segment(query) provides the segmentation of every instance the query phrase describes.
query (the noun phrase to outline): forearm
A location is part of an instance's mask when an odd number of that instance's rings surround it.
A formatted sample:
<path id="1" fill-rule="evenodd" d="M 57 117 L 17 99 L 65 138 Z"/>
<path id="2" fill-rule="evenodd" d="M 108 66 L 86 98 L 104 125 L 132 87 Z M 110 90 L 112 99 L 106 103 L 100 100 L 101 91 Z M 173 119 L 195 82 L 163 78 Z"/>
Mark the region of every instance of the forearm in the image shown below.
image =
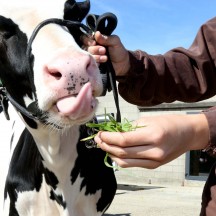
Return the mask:
<path id="1" fill-rule="evenodd" d="M 198 114 L 194 115 L 186 115 L 187 120 L 185 121 L 188 121 L 189 125 L 191 125 L 192 133 L 190 147 L 189 151 L 190 150 L 196 150 L 205 149 L 207 146 L 209 142 L 210 136 L 210 130 L 207 118 L 206 117 L 204 114 Z M 183 120 L 184 122 L 184 119 Z"/>

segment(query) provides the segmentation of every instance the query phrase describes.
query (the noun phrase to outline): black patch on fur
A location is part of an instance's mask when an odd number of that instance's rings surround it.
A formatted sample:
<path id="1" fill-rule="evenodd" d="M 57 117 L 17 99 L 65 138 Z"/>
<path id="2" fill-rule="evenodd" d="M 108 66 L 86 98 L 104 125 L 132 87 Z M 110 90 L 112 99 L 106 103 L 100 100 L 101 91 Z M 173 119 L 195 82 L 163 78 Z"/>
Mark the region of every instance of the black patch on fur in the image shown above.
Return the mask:
<path id="1" fill-rule="evenodd" d="M 50 195 L 50 199 L 54 200 L 65 209 L 66 207 L 67 206 L 65 201 L 64 201 L 62 196 L 60 195 L 56 195 L 54 191 L 52 190 L 51 189 Z"/>
<path id="2" fill-rule="evenodd" d="M 31 98 L 32 96 L 32 92 L 28 76 L 28 64 L 26 54 L 27 42 L 28 40 L 26 34 L 20 31 L 19 27 L 10 19 L 0 16 L 0 54 L 1 52 L 0 59 L 0 78 L 3 84 L 7 89 L 10 94 L 20 105 L 24 106 L 24 102 L 23 98 L 27 95 Z"/>
<path id="3" fill-rule="evenodd" d="M 98 148 L 87 149 L 83 142 L 77 143 L 78 156 L 74 168 L 71 173 L 71 179 L 72 185 L 76 180 L 79 174 L 83 178 L 84 178 L 82 182 L 80 188 L 80 192 L 86 186 L 86 195 L 90 194 L 95 194 L 98 190 L 102 189 L 101 197 L 97 204 L 97 210 L 102 212 L 106 209 L 112 201 L 114 197 L 116 190 L 117 185 L 113 169 L 107 167 L 104 163 L 104 158 L 106 154 L 105 152 Z M 86 132 L 87 130 L 85 126 L 82 126 L 80 130 L 81 132 L 81 136 L 79 140 L 83 138 L 88 136 Z"/>
<path id="4" fill-rule="evenodd" d="M 45 168 L 42 163 L 43 159 L 40 154 L 34 140 L 32 136 L 26 128 L 21 135 L 19 140 L 17 144 L 12 157 L 8 174 L 6 182 L 4 196 L 6 200 L 8 194 L 10 198 L 10 207 L 11 215 L 16 215 L 16 211 L 15 204 L 17 200 L 19 192 L 31 191 L 36 190 L 38 193 L 41 188 L 42 182 L 42 178 L 43 174 L 44 174 L 47 185 L 51 186 L 52 189 L 55 190 L 59 182 L 57 178 L 54 173 Z M 66 204 L 64 201 L 62 196 L 57 196 L 51 191 L 49 196 L 59 204 L 63 206 L 63 208 L 66 208 Z"/>
<path id="5" fill-rule="evenodd" d="M 26 52 L 28 40 L 26 34 L 20 31 L 19 27 L 10 19 L 0 16 L 0 74 L 0 78 L 2 83 L 6 88 L 8 92 L 14 100 L 22 106 L 25 107 L 24 96 L 28 96 L 32 100 L 32 89 L 30 84 L 29 75 L 29 67 L 28 59 L 26 55 Z M 28 117 L 23 116 L 27 124 L 31 127 L 37 129 L 37 124 L 33 120 L 26 118 Z"/>
<path id="6" fill-rule="evenodd" d="M 34 129 L 38 129 L 36 128 L 38 127 L 36 121 L 34 121 L 34 120 L 27 117 L 23 114 L 21 113 L 23 117 L 24 120 L 28 126 Z"/>
<path id="7" fill-rule="evenodd" d="M 16 213 L 15 204 L 17 200 L 17 196 L 19 192 L 32 191 L 35 189 L 38 191 L 40 190 L 42 182 L 42 175 L 43 171 L 42 158 L 37 148 L 32 136 L 26 128 L 21 135 L 13 154 L 10 165 L 9 170 L 6 181 L 4 197 L 6 198 L 8 193 L 10 200 L 10 210 Z M 13 213 L 9 215 L 14 215 Z"/>
<path id="8" fill-rule="evenodd" d="M 59 182 L 57 178 L 54 173 L 45 168 L 45 173 L 46 173 L 45 177 L 47 184 L 51 186 L 54 190 L 57 188 L 57 185 Z"/>

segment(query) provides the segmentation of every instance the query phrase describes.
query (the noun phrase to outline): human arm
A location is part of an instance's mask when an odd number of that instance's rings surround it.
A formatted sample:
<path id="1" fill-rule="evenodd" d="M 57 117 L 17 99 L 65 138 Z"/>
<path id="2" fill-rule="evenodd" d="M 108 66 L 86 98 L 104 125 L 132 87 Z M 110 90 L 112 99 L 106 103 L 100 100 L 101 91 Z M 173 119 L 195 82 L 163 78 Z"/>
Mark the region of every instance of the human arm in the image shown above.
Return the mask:
<path id="1" fill-rule="evenodd" d="M 128 102 L 142 106 L 150 106 L 165 102 L 172 102 L 176 100 L 187 102 L 196 102 L 213 96 L 216 92 L 216 87 L 215 83 L 216 79 L 216 70 L 215 66 L 216 62 L 216 17 L 201 27 L 192 45 L 189 49 L 180 48 L 174 49 L 162 55 L 150 55 L 142 51 L 128 52 L 129 60 L 129 67 L 127 66 L 126 69 L 116 73 L 119 84 L 119 92 Z M 162 164 L 179 155 L 186 150 L 192 150 L 191 146 L 193 142 L 189 142 L 185 147 L 184 136 L 179 137 L 172 128 L 172 122 L 165 116 L 161 116 L 161 122 L 167 122 L 167 124 L 158 124 L 158 117 L 151 117 L 152 121 L 159 126 L 151 132 L 162 136 L 156 142 L 150 133 L 150 139 L 152 139 L 151 150 L 152 155 L 158 151 L 163 152 L 160 159 L 161 161 L 157 164 Z M 197 139 L 195 143 L 198 150 L 207 147 L 207 151 L 211 154 L 214 153 L 216 142 L 216 109 L 202 113 L 203 122 L 208 123 L 203 125 L 203 129 L 210 139 L 203 142 L 201 147 Z M 137 153 L 145 151 L 146 144 L 145 139 L 147 139 L 144 133 L 138 135 L 139 140 L 142 140 L 143 144 L 129 138 L 131 137 L 125 133 L 125 148 L 120 149 L 123 151 L 129 146 L 129 150 L 135 150 Z M 112 150 L 116 148 L 115 158 L 118 149 L 121 144 L 119 137 L 115 137 L 115 142 L 111 145 L 112 149 L 108 149 L 102 135 L 101 138 L 105 145 L 99 141 L 97 136 L 96 140 L 102 148 L 112 154 Z M 193 125 L 185 117 L 184 126 L 192 129 L 192 131 L 198 131 L 193 129 Z M 161 134 L 160 129 L 166 129 L 169 134 Z M 173 151 L 167 151 L 170 147 L 172 141 L 174 142 Z M 132 154 L 127 154 L 127 158 L 132 162 L 130 158 L 134 159 Z M 192 137 L 193 133 L 185 133 L 188 137 Z M 134 147 L 130 147 L 131 139 L 134 145 Z M 105 56 L 105 50 L 102 50 L 102 56 Z M 111 139 L 116 134 L 109 134 Z M 198 135 L 205 137 L 201 131 Z M 177 138 L 177 142 L 173 139 L 173 135 Z M 129 133 L 135 138 L 134 132 Z M 111 45 L 106 40 L 106 45 Z M 179 118 L 172 117 L 175 121 Z M 124 63 L 128 65 L 128 59 Z M 183 124 L 179 124 L 180 130 Z M 118 62 L 115 62 L 114 69 Z M 196 120 L 200 119 L 198 115 Z M 101 54 L 96 52 L 93 54 Z M 144 128 L 140 129 L 144 132 Z M 132 166 L 130 162 L 128 166 Z M 179 148 L 184 151 L 179 151 Z M 109 40 L 109 38 L 104 39 Z M 158 141 L 163 140 L 163 142 Z"/>
<path id="2" fill-rule="evenodd" d="M 164 102 L 172 102 L 176 100 L 187 102 L 194 102 L 209 98 L 216 94 L 216 32 L 216 18 L 213 18 L 201 27 L 193 43 L 189 49 L 179 48 L 174 49 L 162 55 L 152 56 L 142 51 L 130 52 L 130 58 L 131 66 L 127 76 L 119 80 L 119 92 L 129 102 L 142 106 L 149 106 L 158 104 Z M 203 113 L 208 122 L 209 142 L 207 147 L 204 147 L 207 153 L 215 157 L 216 155 L 216 107 L 207 110 Z M 137 85 L 136 79 L 140 84 Z"/>
<path id="3" fill-rule="evenodd" d="M 169 162 L 184 153 L 190 150 L 196 150 L 205 148 L 209 140 L 209 131 L 207 119 L 204 114 L 199 114 L 195 115 L 166 115 L 150 117 L 143 117 L 134 122 L 135 125 L 145 126 L 132 131 L 124 133 L 116 132 L 100 132 L 95 138 L 95 140 L 104 151 L 108 152 L 112 159 L 121 167 L 140 167 L 152 169 Z"/>
<path id="4" fill-rule="evenodd" d="M 116 72 L 116 77 L 119 84 L 118 86 L 119 92 L 124 99 L 131 103 L 142 106 L 151 106 L 165 102 L 169 103 L 177 100 L 185 102 L 195 102 L 206 99 L 215 95 L 216 89 L 216 66 L 216 18 L 213 18 L 201 27 L 193 43 L 189 49 L 179 48 L 173 49 L 162 55 L 151 55 L 141 50 L 133 51 L 127 51 L 122 44 L 118 36 L 104 37 L 98 32 L 95 35 L 95 39 L 99 45 L 93 44 L 88 49 L 94 56 L 99 63 L 103 62 L 107 59 L 104 46 L 108 47 L 112 63 Z"/>
<path id="5" fill-rule="evenodd" d="M 119 85 L 119 92 L 125 100 L 131 103 L 142 106 L 151 106 L 165 102 L 169 103 L 177 100 L 185 102 L 195 102 L 212 97 L 216 92 L 216 39 L 216 18 L 214 18 L 201 27 L 193 43 L 189 49 L 179 48 L 173 49 L 162 55 L 150 55 L 145 52 L 138 50 L 133 52 L 129 52 L 131 68 L 124 77 L 118 77 Z"/>

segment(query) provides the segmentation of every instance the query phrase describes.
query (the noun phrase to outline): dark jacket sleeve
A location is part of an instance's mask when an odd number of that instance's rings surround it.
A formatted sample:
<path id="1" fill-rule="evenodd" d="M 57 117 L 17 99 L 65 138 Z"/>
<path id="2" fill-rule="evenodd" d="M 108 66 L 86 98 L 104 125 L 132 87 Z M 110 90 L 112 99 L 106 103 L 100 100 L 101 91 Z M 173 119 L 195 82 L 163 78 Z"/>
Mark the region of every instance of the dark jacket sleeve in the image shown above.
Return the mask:
<path id="1" fill-rule="evenodd" d="M 173 49 L 162 55 L 150 55 L 142 51 L 138 50 L 134 52 L 129 52 L 131 64 L 131 68 L 125 77 L 118 77 L 119 85 L 119 93 L 129 102 L 137 105 L 146 106 L 150 106 L 162 103 L 163 102 L 172 102 L 176 100 L 187 102 L 196 102 L 211 97 L 216 94 L 216 18 L 214 18 L 201 27 L 193 43 L 189 49 L 179 48 Z"/>
<path id="2" fill-rule="evenodd" d="M 129 51 L 131 67 L 127 74 L 123 77 L 118 77 L 117 79 L 119 83 L 118 88 L 119 88 L 119 92 L 124 99 L 129 102 L 141 106 L 153 106 L 165 102 L 170 103 L 176 100 L 187 102 L 195 102 L 209 98 L 216 94 L 216 17 L 203 24 L 200 28 L 193 43 L 189 49 L 179 48 L 172 49 L 163 55 L 150 55 L 140 50 L 134 51 L 135 52 Z M 216 120 L 216 109 L 206 112 L 206 116 L 209 122 L 211 133 L 210 135 L 212 140 L 216 143 L 216 122 L 211 119 Z"/>

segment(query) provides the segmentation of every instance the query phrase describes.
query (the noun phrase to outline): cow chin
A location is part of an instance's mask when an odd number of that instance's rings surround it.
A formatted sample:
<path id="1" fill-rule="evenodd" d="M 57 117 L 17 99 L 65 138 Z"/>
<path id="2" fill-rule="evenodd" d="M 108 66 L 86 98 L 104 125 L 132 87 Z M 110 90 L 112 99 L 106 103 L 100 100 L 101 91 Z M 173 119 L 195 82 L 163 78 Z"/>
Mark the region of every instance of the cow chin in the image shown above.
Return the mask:
<path id="1" fill-rule="evenodd" d="M 98 93 L 96 93 L 94 85 L 90 82 L 86 82 L 76 94 L 66 94 L 66 92 L 61 90 L 57 91 L 44 91 L 43 97 L 38 98 L 38 106 L 41 111 L 43 118 L 41 119 L 46 119 L 46 123 L 47 122 L 52 125 L 57 125 L 62 128 L 66 127 L 70 127 L 74 125 L 78 125 L 83 124 L 92 119 L 98 105 L 98 100 L 96 97 Z M 63 95 L 60 95 L 60 91 L 64 93 Z"/>
<path id="2" fill-rule="evenodd" d="M 72 115 L 63 115 L 56 110 L 58 109 L 54 108 L 45 113 L 45 117 L 46 115 L 46 124 L 51 126 L 52 129 L 68 129 L 76 125 L 81 125 L 86 123 L 93 119 L 97 106 L 97 104 L 92 110 L 91 112 L 87 113 L 84 115 L 81 114 L 76 116 Z"/>

